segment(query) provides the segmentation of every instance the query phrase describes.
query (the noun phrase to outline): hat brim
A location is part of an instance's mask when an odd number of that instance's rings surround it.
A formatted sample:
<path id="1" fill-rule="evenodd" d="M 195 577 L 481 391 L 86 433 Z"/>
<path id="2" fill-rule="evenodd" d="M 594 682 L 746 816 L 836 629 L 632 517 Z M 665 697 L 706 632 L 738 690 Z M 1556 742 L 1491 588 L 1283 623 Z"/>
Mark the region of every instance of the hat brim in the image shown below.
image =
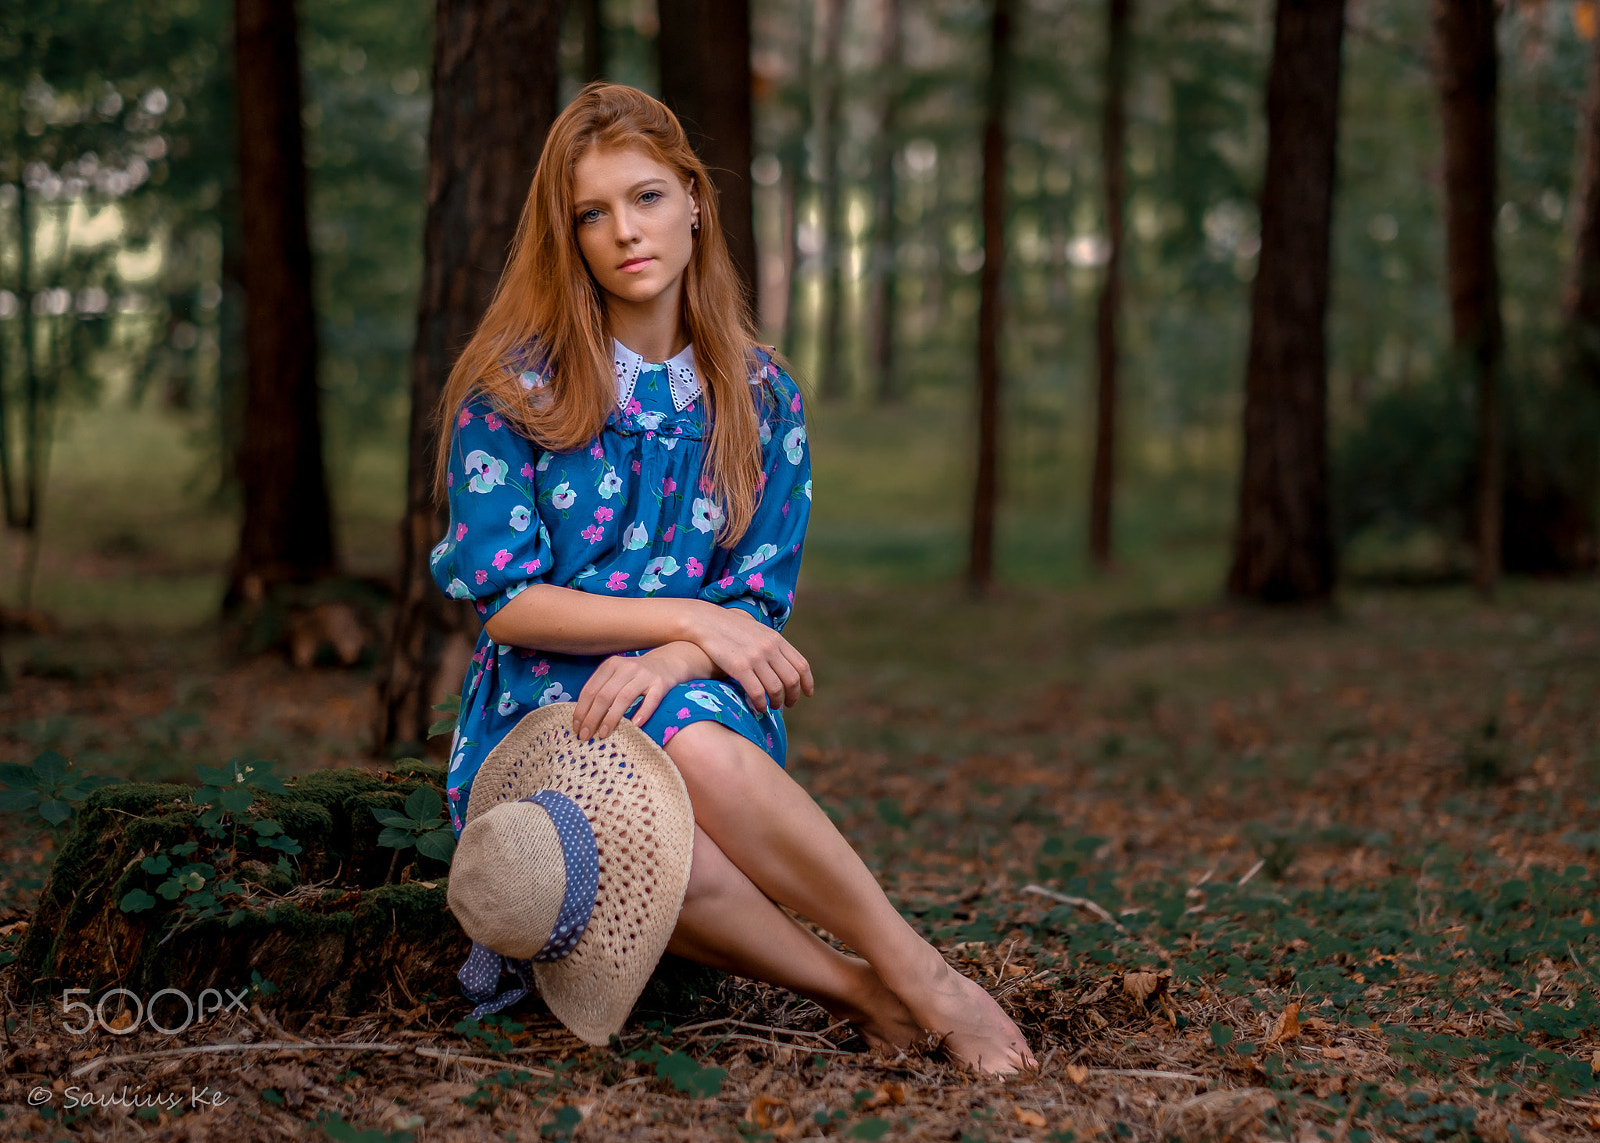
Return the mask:
<path id="1" fill-rule="evenodd" d="M 684 782 L 670 756 L 627 719 L 607 738 L 580 740 L 572 730 L 573 702 L 540 707 L 523 718 L 488 755 L 474 779 L 466 816 L 468 824 L 493 807 L 547 788 L 559 791 L 577 803 L 593 826 L 599 859 L 599 886 L 588 926 L 573 952 L 560 960 L 532 965 L 539 992 L 558 1019 L 584 1042 L 602 1046 L 621 1029 L 667 945 L 676 924 L 691 874 L 694 816 Z"/>

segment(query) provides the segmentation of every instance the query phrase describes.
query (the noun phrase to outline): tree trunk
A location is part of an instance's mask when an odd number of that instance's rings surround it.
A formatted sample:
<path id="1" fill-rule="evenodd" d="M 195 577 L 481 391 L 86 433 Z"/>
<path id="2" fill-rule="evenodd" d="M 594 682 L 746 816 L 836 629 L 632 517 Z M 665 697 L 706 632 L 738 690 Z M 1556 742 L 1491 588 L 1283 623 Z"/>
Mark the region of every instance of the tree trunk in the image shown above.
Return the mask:
<path id="1" fill-rule="evenodd" d="M 875 199 L 870 297 L 871 357 L 877 401 L 886 404 L 899 400 L 901 393 L 896 374 L 895 333 L 897 319 L 898 251 L 897 201 L 894 157 L 898 142 L 898 106 L 900 101 L 902 57 L 901 0 L 884 0 L 881 13 L 883 23 L 879 81 L 878 135 L 874 145 L 873 180 Z"/>
<path id="2" fill-rule="evenodd" d="M 658 0 L 660 30 L 657 43 L 662 99 L 678 115 L 699 157 L 709 169 L 730 253 L 743 279 L 753 306 L 759 279 L 754 232 L 751 180 L 752 130 L 750 59 L 750 16 L 748 0 L 718 3 L 714 0 Z"/>
<path id="3" fill-rule="evenodd" d="M 820 88 L 816 101 L 816 141 L 822 239 L 821 324 L 817 370 L 821 398 L 834 401 L 846 394 L 848 387 L 841 360 L 845 230 L 841 218 L 841 179 L 838 160 L 842 141 L 842 37 L 846 13 L 844 0 L 819 0 L 818 15 L 822 23 L 822 51 L 817 70 L 820 74 Z"/>
<path id="4" fill-rule="evenodd" d="M 1331 595 L 1335 573 L 1328 500 L 1325 321 L 1328 300 L 1332 202 L 1335 174 L 1344 0 L 1278 0 L 1272 63 L 1267 96 L 1268 143 L 1265 179 L 1261 200 L 1261 251 L 1253 292 L 1238 523 L 1228 589 L 1235 596 L 1266 602 L 1324 601 Z"/>
<path id="5" fill-rule="evenodd" d="M 1006 201 L 1005 188 L 1007 85 L 1012 15 L 1011 0 L 993 0 L 983 151 L 982 213 L 984 234 L 984 260 L 981 271 L 978 331 L 978 441 L 968 583 L 974 592 L 986 592 L 993 583 L 994 539 L 998 493 L 1000 384 L 999 340 L 1001 321 L 1001 295 L 1004 278 Z"/>
<path id="6" fill-rule="evenodd" d="M 1474 583 L 1481 595 L 1491 595 L 1501 572 L 1504 481 L 1504 443 L 1498 378 L 1503 340 L 1495 246 L 1497 138 L 1496 119 L 1497 93 L 1496 0 L 1434 0 L 1433 13 L 1444 142 L 1448 273 L 1454 352 L 1473 376 L 1478 400 L 1478 480 L 1474 518 L 1476 553 Z"/>
<path id="7" fill-rule="evenodd" d="M 807 145 L 808 111 L 815 113 L 812 98 L 814 42 L 813 13 L 812 4 L 797 4 L 799 57 L 798 72 L 794 89 L 797 93 L 796 126 L 781 155 L 784 205 L 784 250 L 787 295 L 782 326 L 782 348 L 791 355 L 795 352 L 799 327 L 799 315 L 804 283 L 798 229 L 804 219 L 805 205 L 814 198 L 807 170 Z"/>
<path id="8" fill-rule="evenodd" d="M 1117 324 L 1120 307 L 1124 240 L 1125 160 L 1125 109 L 1131 0 L 1109 0 L 1102 150 L 1104 206 L 1109 254 L 1097 307 L 1098 382 L 1095 453 L 1091 489 L 1090 524 L 1090 555 L 1095 568 L 1103 573 L 1111 564 L 1118 370 Z"/>
<path id="9" fill-rule="evenodd" d="M 376 744 L 380 751 L 400 745 L 416 750 L 426 738 L 431 706 L 459 683 L 476 629 L 468 606 L 444 598 L 430 576 L 428 553 L 447 528 L 448 515 L 434 501 L 432 481 L 436 406 L 456 354 L 468 340 L 499 278 L 545 137 L 557 111 L 559 0 L 440 0 L 437 9 L 424 266 L 412 367 L 406 514 L 401 523 L 401 572 L 392 643 L 382 670 Z"/>
<path id="10" fill-rule="evenodd" d="M 336 561 L 322 453 L 317 376 L 317 349 L 301 121 L 301 88 L 295 8 L 292 0 L 235 0 L 240 215 L 243 239 L 242 277 L 246 298 L 247 391 L 236 466 L 244 505 L 239 542 L 230 572 L 225 609 L 254 598 L 277 582 L 309 580 L 333 572 Z"/>
<path id="11" fill-rule="evenodd" d="M 603 80 L 606 76 L 608 49 L 603 9 L 603 0 L 579 0 L 583 57 L 583 77 L 585 83 Z"/>

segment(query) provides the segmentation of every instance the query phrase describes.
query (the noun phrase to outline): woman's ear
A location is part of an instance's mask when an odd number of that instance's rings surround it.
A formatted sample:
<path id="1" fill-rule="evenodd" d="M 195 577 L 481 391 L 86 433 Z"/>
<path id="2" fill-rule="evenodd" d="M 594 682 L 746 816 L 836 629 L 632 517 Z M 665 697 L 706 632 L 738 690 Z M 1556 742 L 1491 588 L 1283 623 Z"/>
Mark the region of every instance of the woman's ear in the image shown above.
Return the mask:
<path id="1" fill-rule="evenodd" d="M 695 180 L 691 179 L 687 188 L 687 194 L 691 208 L 691 229 L 697 231 L 700 226 L 700 212 Z"/>

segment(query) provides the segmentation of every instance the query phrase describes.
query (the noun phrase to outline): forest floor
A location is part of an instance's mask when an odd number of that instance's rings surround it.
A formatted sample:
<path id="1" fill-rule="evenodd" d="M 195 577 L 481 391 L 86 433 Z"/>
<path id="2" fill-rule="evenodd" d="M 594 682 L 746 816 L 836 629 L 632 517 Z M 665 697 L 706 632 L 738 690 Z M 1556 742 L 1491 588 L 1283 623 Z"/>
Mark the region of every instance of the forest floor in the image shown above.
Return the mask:
<path id="1" fill-rule="evenodd" d="M 270 997 L 181 1033 L 70 1034 L 59 999 L 33 1001 L 9 980 L 0 1136 L 35 1139 L 728 1139 L 1153 1140 L 1171 1138 L 1530 1141 L 1600 1138 L 1600 591 L 1593 584 L 1510 583 L 1492 608 L 1459 591 L 1349 590 L 1335 614 L 1261 613 L 1209 605 L 1133 610 L 1111 592 L 1019 592 L 977 603 L 938 589 L 808 591 L 790 634 L 815 664 L 820 694 L 791 713 L 791 768 L 861 851 L 907 916 L 962 970 L 989 987 L 1033 1039 L 1041 1068 L 1008 1081 L 974 1077 L 931 1054 L 874 1058 L 812 1006 L 769 988 L 727 980 L 686 1021 L 636 1021 L 612 1049 L 585 1049 L 531 1004 L 485 1026 L 462 1025 L 466 1003 L 444 995 L 343 1019 L 274 1009 Z M 370 669 L 294 671 L 282 656 L 236 657 L 214 630 L 150 631 L 84 625 L 6 639 L 9 689 L 0 695 L 0 757 L 19 762 L 52 747 L 94 772 L 194 781 L 193 764 L 269 756 L 290 772 L 371 761 L 364 755 L 373 704 Z M 52 856 L 51 834 L 0 814 L 0 942 L 15 942 Z"/>

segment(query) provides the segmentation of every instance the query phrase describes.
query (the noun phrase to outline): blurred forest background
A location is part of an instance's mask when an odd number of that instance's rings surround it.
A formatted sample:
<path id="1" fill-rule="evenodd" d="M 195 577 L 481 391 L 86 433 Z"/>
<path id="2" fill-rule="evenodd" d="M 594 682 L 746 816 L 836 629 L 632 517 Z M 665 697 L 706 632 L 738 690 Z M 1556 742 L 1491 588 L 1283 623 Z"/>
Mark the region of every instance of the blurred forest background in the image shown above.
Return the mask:
<path id="1" fill-rule="evenodd" d="M 1153 606 L 1216 596 L 1325 599 L 1335 581 L 1478 581 L 1486 593 L 1498 572 L 1591 573 L 1600 378 L 1585 350 L 1583 195 L 1597 16 L 1588 0 L 1424 5 L 1402 0 L 1353 0 L 1322 34 L 1338 111 L 1328 301 L 1309 317 L 1326 332 L 1325 394 L 1265 427 L 1300 417 L 1310 482 L 1312 565 L 1312 581 L 1241 579 L 1247 359 L 1276 287 L 1255 300 L 1277 6 L 1265 0 L 831 0 L 734 3 L 573 0 L 519 5 L 517 51 L 481 51 L 478 74 L 498 67 L 525 158 L 552 113 L 595 75 L 657 91 L 710 133 L 749 108 L 749 180 L 707 151 L 735 215 L 746 192 L 754 250 L 736 247 L 753 281 L 764 336 L 787 353 L 812 394 L 820 480 L 806 574 L 811 585 L 972 583 L 1062 589 L 1110 568 L 1126 597 Z M 295 23 L 247 0 L 6 0 L 0 36 L 0 445 L 8 529 L 0 595 L 16 623 L 110 620 L 180 627 L 338 573 L 347 590 L 406 596 L 404 549 L 430 545 L 437 520 L 406 498 L 408 416 L 482 300 L 424 282 L 425 224 L 439 265 L 474 257 L 436 184 L 493 116 L 441 110 L 430 153 L 430 92 L 441 76 L 467 92 L 473 79 L 471 4 L 304 0 Z M 277 332 L 245 334 L 251 200 L 263 188 L 310 247 L 273 239 L 287 276 L 261 287 Z M 1484 194 L 1492 333 L 1463 332 L 1448 221 Z M 1451 75 L 1468 74 L 1490 148 L 1475 185 L 1447 159 Z M 503 163 L 501 199 L 519 207 L 532 159 Z M 265 175 L 250 175 L 251 133 L 277 130 Z M 293 149 L 303 144 L 305 223 L 294 223 Z M 750 55 L 748 92 L 722 84 L 742 43 Z M 1505 521 L 1501 543 L 1484 531 L 1484 487 Z M 1286 149 L 1317 129 L 1290 114 L 1282 125 Z M 454 160 L 438 140 L 441 121 L 460 129 Z M 1291 265 L 1286 295 L 1317 274 Z M 386 737 L 414 738 L 415 711 Z M 492 283 L 494 249 L 472 266 Z"/>

